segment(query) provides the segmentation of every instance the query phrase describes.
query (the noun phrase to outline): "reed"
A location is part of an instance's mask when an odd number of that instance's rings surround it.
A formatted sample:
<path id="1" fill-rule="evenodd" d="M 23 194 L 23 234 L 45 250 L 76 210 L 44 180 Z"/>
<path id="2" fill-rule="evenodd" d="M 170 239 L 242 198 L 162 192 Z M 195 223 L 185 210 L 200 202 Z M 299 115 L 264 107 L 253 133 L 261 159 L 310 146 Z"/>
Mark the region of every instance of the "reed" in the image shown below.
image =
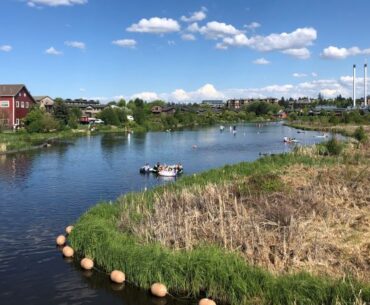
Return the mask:
<path id="1" fill-rule="evenodd" d="M 303 149 L 294 153 L 262 158 L 254 163 L 242 163 L 183 178 L 176 182 L 144 192 L 128 194 L 113 202 L 102 203 L 92 208 L 79 219 L 69 238 L 73 248 L 83 255 L 92 257 L 99 267 L 109 272 L 115 269 L 124 270 L 128 281 L 148 289 L 153 282 L 163 282 L 171 293 L 180 296 L 201 297 L 210 296 L 225 304 L 354 304 L 359 305 L 370 301 L 369 227 L 370 213 L 366 191 L 370 181 L 369 157 L 366 151 L 351 152 L 345 151 L 338 157 L 322 156 L 313 150 Z"/>

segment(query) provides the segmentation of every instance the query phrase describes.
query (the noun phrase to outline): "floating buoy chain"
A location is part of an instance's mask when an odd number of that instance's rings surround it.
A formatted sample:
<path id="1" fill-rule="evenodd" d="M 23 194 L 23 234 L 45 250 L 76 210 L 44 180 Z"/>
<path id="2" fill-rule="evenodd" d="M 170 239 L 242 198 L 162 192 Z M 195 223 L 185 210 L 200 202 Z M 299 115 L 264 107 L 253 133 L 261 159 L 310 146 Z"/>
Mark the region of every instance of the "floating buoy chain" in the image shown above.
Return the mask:
<path id="1" fill-rule="evenodd" d="M 81 268 L 88 270 L 96 270 L 96 271 L 104 274 L 109 275 L 110 279 L 113 283 L 121 284 L 125 282 L 135 285 L 136 284 L 126 280 L 126 276 L 125 273 L 119 270 L 113 270 L 112 272 L 108 273 L 94 266 L 94 262 L 91 258 L 85 257 L 81 259 L 80 264 Z M 157 297 L 164 297 L 168 295 L 176 299 L 190 299 L 190 295 L 183 297 L 177 297 L 169 293 L 166 286 L 161 283 L 155 283 L 151 285 L 150 290 L 152 294 Z M 64 257 L 70 258 L 75 256 L 74 249 L 66 244 L 67 240 L 65 235 L 59 235 L 56 239 L 56 244 L 61 247 L 63 246 L 62 252 Z M 207 298 L 203 298 L 199 301 L 199 305 L 217 305 L 212 299 Z M 67 236 L 71 233 L 75 226 L 68 225 L 65 230 Z"/>

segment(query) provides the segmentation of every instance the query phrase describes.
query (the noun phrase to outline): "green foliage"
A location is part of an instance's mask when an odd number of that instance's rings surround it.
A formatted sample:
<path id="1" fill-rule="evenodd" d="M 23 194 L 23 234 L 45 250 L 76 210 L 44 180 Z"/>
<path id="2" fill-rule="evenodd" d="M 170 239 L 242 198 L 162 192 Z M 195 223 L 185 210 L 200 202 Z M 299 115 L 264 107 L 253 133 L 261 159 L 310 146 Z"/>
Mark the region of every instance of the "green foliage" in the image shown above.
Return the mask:
<path id="1" fill-rule="evenodd" d="M 265 115 L 271 113 L 271 114 L 275 114 L 282 108 L 277 104 L 273 104 L 265 102 L 255 102 L 250 104 L 249 104 L 246 109 L 247 112 L 254 112 L 257 116 L 261 115 Z"/>
<path id="2" fill-rule="evenodd" d="M 105 124 L 109 125 L 113 125 L 116 126 L 120 125 L 120 118 L 118 113 L 119 112 L 114 109 L 110 107 L 107 107 L 99 113 L 98 117 L 103 120 Z"/>
<path id="3" fill-rule="evenodd" d="M 368 139 L 367 135 L 363 127 L 361 126 L 359 127 L 355 130 L 353 135 L 358 141 L 363 143 L 367 141 Z"/>
<path id="4" fill-rule="evenodd" d="M 285 166 L 299 163 L 315 166 L 334 162 L 334 158 L 313 159 L 293 154 L 288 154 L 264 158 L 252 163 L 243 163 L 212 170 L 195 176 L 184 177 L 175 183 L 162 186 L 144 193 L 129 194 L 114 204 L 108 203 L 100 204 L 90 210 L 80 218 L 70 236 L 69 241 L 74 249 L 80 253 L 93 258 L 98 266 L 108 272 L 115 269 L 124 270 L 129 281 L 146 289 L 154 282 L 162 282 L 168 287 L 171 294 L 186 295 L 194 298 L 205 295 L 214 298 L 222 304 L 241 305 L 261 304 L 266 305 L 285 305 L 289 304 L 316 305 L 355 304 L 357 296 L 361 295 L 364 302 L 370 301 L 370 286 L 352 281 L 347 277 L 340 280 L 332 280 L 311 275 L 306 273 L 275 275 L 250 265 L 235 252 L 231 253 L 212 245 L 203 245 L 190 251 L 182 250 L 171 250 L 154 243 L 144 243 L 129 232 L 123 232 L 117 226 L 121 213 L 131 208 L 136 212 L 134 216 L 139 222 L 143 205 L 151 205 L 156 194 L 164 190 L 175 192 L 192 185 L 202 186 L 208 183 L 221 182 L 230 179 L 237 180 L 251 174 L 257 184 L 267 179 L 266 190 L 273 190 L 281 187 L 276 175 L 268 175 L 273 171 L 281 170 Z"/>
<path id="5" fill-rule="evenodd" d="M 343 144 L 334 137 L 332 137 L 329 141 L 324 144 L 325 149 L 326 147 L 326 152 L 328 155 L 337 156 L 343 151 Z"/>
<path id="6" fill-rule="evenodd" d="M 31 133 L 36 132 L 50 132 L 51 130 L 55 130 L 59 128 L 60 127 L 58 123 L 50 114 L 43 111 L 39 109 L 35 109 L 31 111 L 30 111 L 24 120 L 26 130 Z"/>
<path id="7" fill-rule="evenodd" d="M 69 109 L 68 108 L 62 100 L 56 99 L 54 105 L 53 110 L 54 108 L 54 117 L 63 124 L 66 125 L 68 124 Z"/>

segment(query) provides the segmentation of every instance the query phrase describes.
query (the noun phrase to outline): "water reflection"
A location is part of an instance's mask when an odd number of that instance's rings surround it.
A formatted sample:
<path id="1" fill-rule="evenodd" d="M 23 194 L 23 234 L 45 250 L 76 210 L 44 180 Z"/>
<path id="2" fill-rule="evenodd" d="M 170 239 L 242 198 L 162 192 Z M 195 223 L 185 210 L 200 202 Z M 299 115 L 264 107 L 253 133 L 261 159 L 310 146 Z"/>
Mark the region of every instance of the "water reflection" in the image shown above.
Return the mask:
<path id="1" fill-rule="evenodd" d="M 234 136 L 227 129 L 221 134 L 218 127 L 173 132 L 169 133 L 163 132 L 140 134 L 110 134 L 77 138 L 67 144 L 55 144 L 49 148 L 26 153 L 0 157 L 0 303 L 9 305 L 26 303 L 30 305 L 69 304 L 100 304 L 151 305 L 162 301 L 151 297 L 147 292 L 128 285 L 123 287 L 111 284 L 107 276 L 94 272 L 82 272 L 78 264 L 73 261 L 63 261 L 61 253 L 54 246 L 56 236 L 63 233 L 66 226 L 75 222 L 77 218 L 93 205 L 102 200 L 112 200 L 125 193 L 139 190 L 174 181 L 174 179 L 159 178 L 152 174 L 140 176 L 139 168 L 146 163 L 153 165 L 158 162 L 170 164 L 181 162 L 184 166 L 184 175 L 188 175 L 227 164 L 253 160 L 259 157 L 261 153 L 276 153 L 288 151 L 294 146 L 282 143 L 283 136 L 295 137 L 303 144 L 312 144 L 326 139 L 314 138 L 319 133 L 309 132 L 298 134 L 296 130 L 280 125 L 265 125 L 260 128 L 249 124 L 237 126 L 238 133 Z M 179 304 L 171 299 L 167 299 L 167 304 Z M 193 302 L 184 301 L 186 305 Z"/>

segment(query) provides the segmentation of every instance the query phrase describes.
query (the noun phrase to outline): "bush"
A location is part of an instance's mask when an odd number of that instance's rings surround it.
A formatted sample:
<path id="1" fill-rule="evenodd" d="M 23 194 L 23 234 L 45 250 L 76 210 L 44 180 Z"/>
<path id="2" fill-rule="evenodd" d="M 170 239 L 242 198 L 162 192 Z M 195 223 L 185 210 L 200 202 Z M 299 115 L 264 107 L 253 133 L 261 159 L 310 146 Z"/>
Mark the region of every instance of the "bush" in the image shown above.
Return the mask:
<path id="1" fill-rule="evenodd" d="M 25 127 L 28 132 L 48 132 L 52 130 L 58 129 L 60 127 L 58 122 L 53 118 L 53 116 L 39 109 L 35 109 L 28 113 L 28 114 L 25 119 Z"/>
<path id="2" fill-rule="evenodd" d="M 359 127 L 355 130 L 353 135 L 358 141 L 363 143 L 367 141 L 368 138 L 366 133 L 363 127 L 361 126 Z"/>
<path id="3" fill-rule="evenodd" d="M 325 145 L 327 153 L 327 154 L 335 156 L 340 155 L 343 149 L 343 144 L 334 137 L 328 141 Z"/>

